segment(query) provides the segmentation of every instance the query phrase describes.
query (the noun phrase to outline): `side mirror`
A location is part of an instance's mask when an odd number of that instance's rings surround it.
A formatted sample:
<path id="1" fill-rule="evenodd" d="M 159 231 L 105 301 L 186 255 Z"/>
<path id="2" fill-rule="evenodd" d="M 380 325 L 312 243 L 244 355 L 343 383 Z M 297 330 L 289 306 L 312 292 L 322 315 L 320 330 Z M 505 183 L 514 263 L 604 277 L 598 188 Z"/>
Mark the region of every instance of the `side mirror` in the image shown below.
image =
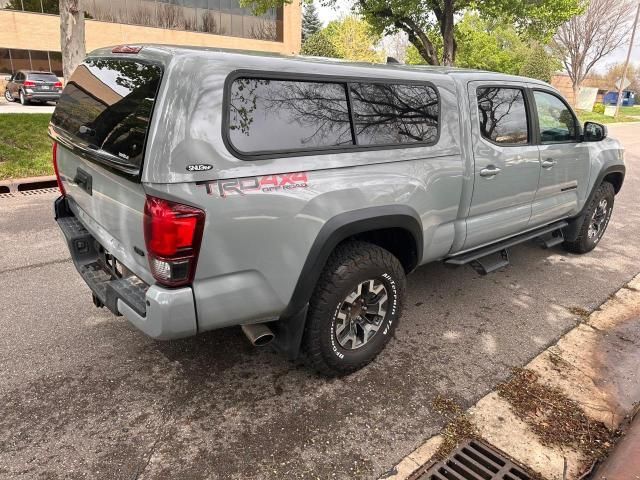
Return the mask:
<path id="1" fill-rule="evenodd" d="M 10 76 L 5 76 L 5 80 L 7 81 L 11 81 L 12 77 Z"/>
<path id="2" fill-rule="evenodd" d="M 594 122 L 587 121 L 584 125 L 583 135 L 584 141 L 591 142 L 596 142 L 601 141 L 607 137 L 608 133 L 607 128 L 605 125 Z"/>

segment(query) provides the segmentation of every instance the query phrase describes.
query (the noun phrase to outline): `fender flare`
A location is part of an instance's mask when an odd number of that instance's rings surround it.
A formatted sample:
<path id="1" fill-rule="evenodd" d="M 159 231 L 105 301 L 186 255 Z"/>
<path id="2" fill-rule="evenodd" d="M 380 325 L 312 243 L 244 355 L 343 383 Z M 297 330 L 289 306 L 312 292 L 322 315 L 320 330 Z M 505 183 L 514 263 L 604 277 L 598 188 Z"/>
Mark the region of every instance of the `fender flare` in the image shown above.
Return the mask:
<path id="1" fill-rule="evenodd" d="M 572 219 L 567 227 L 565 227 L 564 232 L 565 240 L 570 241 L 575 241 L 584 222 L 584 212 L 592 200 L 598 187 L 602 184 L 606 176 L 613 173 L 618 173 L 622 174 L 622 179 L 621 186 L 622 186 L 626 172 L 626 166 L 621 164 L 622 165 L 612 165 L 602 170 L 599 174 L 596 181 L 593 186 L 591 191 L 588 196 L 581 211 Z"/>
<path id="2" fill-rule="evenodd" d="M 406 205 L 387 205 L 389 206 L 372 207 L 341 213 L 331 218 L 323 225 L 310 249 L 289 302 L 279 319 L 271 325 L 276 334 L 274 345 L 291 359 L 295 359 L 298 355 L 305 325 L 308 303 L 329 257 L 339 243 L 355 235 L 372 231 L 391 228 L 402 228 L 411 234 L 415 242 L 417 263 L 421 261 L 423 249 L 423 232 L 421 218 L 414 209 Z"/>

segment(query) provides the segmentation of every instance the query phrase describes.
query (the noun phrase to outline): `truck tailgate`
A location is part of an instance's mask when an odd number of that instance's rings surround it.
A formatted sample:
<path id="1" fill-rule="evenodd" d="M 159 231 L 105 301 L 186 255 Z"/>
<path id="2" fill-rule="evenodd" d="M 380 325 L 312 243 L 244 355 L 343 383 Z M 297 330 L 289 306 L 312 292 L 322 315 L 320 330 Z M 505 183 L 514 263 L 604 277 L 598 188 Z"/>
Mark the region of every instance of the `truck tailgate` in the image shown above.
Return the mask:
<path id="1" fill-rule="evenodd" d="M 67 84 L 52 116 L 49 132 L 55 143 L 57 171 L 74 215 L 103 247 L 126 267 L 147 283 L 154 283 L 145 253 L 143 217 L 145 201 L 145 192 L 139 180 L 154 105 L 163 72 L 162 65 L 132 57 L 89 57 L 77 68 Z"/>
<path id="2" fill-rule="evenodd" d="M 135 252 L 145 252 L 143 221 L 145 196 L 142 185 L 112 172 L 81 158 L 60 144 L 57 149 L 57 160 L 60 177 L 71 207 L 76 216 L 106 250 L 139 277 L 147 283 L 154 283 L 146 257 Z"/>

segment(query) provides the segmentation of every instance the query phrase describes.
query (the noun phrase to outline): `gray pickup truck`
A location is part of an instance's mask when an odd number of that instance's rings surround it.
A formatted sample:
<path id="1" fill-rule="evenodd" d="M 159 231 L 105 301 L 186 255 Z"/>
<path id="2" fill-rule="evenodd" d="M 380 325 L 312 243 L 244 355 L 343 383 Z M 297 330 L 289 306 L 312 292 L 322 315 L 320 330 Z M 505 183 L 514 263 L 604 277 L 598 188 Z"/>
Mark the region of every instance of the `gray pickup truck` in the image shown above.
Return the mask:
<path id="1" fill-rule="evenodd" d="M 69 80 L 52 117 L 49 132 L 54 141 L 54 163 L 62 196 L 55 201 L 55 216 L 69 247 L 75 266 L 92 291 L 94 304 L 122 316 L 154 339 L 172 339 L 239 324 L 254 345 L 271 344 L 292 359 L 301 354 L 311 367 L 326 375 L 348 374 L 372 361 L 388 342 L 400 318 L 407 274 L 429 261 L 472 266 L 482 274 L 507 266 L 509 247 L 535 238 L 547 247 L 561 244 L 572 253 L 589 253 L 603 236 L 625 174 L 623 150 L 602 125 L 588 122 L 582 127 L 566 101 L 548 84 L 528 78 L 460 69 L 361 64 L 169 46 L 130 45 L 93 51 Z"/>

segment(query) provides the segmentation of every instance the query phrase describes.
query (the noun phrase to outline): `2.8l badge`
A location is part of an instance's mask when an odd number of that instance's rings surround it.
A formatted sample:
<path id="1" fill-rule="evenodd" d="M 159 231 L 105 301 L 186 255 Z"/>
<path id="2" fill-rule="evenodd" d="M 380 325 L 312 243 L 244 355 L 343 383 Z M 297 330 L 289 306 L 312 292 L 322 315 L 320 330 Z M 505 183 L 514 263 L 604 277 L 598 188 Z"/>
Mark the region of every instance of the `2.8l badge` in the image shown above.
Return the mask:
<path id="1" fill-rule="evenodd" d="M 205 171 L 212 170 L 213 166 L 209 164 L 189 164 L 191 165 L 187 165 L 186 170 L 190 172 Z"/>

